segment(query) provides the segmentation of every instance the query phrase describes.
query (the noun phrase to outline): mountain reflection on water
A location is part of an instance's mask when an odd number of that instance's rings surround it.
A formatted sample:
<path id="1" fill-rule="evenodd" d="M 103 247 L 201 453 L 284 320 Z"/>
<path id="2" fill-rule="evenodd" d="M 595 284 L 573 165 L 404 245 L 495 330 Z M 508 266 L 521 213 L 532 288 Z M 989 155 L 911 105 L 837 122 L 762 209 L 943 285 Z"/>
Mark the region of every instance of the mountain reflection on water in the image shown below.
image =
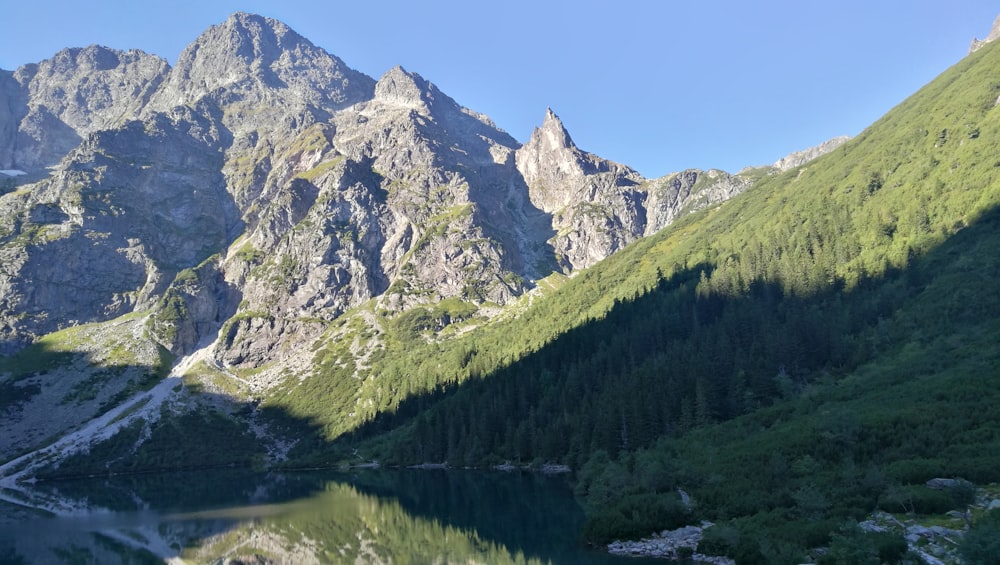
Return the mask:
<path id="1" fill-rule="evenodd" d="M 0 563 L 432 563 L 558 564 L 563 563 L 638 563 L 635 559 L 617 558 L 585 548 L 578 539 L 583 514 L 564 479 L 533 475 L 466 471 L 384 470 L 349 473 L 322 472 L 254 474 L 236 471 L 213 471 L 53 482 L 38 485 L 38 497 L 56 497 L 89 507 L 85 516 L 55 517 L 0 502 Z"/>

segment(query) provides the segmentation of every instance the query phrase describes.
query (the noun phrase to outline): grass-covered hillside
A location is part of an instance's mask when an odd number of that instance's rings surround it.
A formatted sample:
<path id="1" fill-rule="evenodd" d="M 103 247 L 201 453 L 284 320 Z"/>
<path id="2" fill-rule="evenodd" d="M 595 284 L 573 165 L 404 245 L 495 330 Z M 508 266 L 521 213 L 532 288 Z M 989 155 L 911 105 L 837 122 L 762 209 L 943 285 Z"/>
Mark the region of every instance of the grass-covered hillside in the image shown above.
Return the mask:
<path id="1" fill-rule="evenodd" d="M 748 192 L 717 208 L 692 216 L 602 262 L 512 319 L 429 344 L 419 333 L 407 341 L 392 342 L 373 361 L 365 395 L 352 400 L 371 414 L 357 430 L 339 430 L 307 455 L 322 460 L 361 447 L 361 454 L 399 463 L 446 461 L 454 465 L 541 461 L 567 463 L 580 470 L 580 492 L 594 505 L 588 535 L 595 541 L 702 519 L 724 522 L 726 535 L 708 543 L 708 549 L 750 561 L 802 560 L 807 549 L 836 541 L 846 520 L 858 520 L 878 507 L 893 511 L 900 500 L 934 499 L 918 485 L 935 476 L 959 476 L 978 483 L 1000 480 L 1000 411 L 996 386 L 1000 364 L 1000 209 L 1000 49 L 991 44 L 962 61 L 846 145 L 804 167 L 761 180 Z M 286 411 L 307 417 L 321 430 L 335 414 L 290 402 Z M 697 505 L 688 511 L 675 499 L 678 485 L 691 494 Z"/>

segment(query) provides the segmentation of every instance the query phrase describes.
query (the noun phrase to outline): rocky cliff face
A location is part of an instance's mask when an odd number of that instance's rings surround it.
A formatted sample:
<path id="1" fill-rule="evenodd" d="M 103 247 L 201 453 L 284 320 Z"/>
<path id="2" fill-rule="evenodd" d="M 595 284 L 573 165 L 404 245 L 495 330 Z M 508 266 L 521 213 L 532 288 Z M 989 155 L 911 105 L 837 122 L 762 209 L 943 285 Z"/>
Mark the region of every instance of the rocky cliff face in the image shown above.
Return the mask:
<path id="1" fill-rule="evenodd" d="M 0 197 L 0 348 L 9 353 L 56 329 L 142 311 L 151 313 L 147 327 L 150 337 L 174 353 L 186 353 L 220 329 L 215 356 L 224 364 L 253 368 L 278 359 L 313 339 L 343 312 L 373 299 L 387 315 L 450 298 L 472 306 L 503 306 L 554 271 L 567 273 L 590 266 L 631 242 L 662 228 L 682 213 L 728 198 L 749 186 L 750 180 L 718 171 L 686 171 L 655 180 L 579 149 L 551 109 L 524 146 L 481 115 L 460 105 L 422 77 L 397 66 L 377 80 L 356 71 L 277 21 L 241 12 L 203 33 L 183 52 L 174 68 L 155 56 L 96 47 L 64 50 L 49 60 L 0 75 L 0 168 L 21 168 L 38 180 Z"/>
<path id="2" fill-rule="evenodd" d="M 653 234 L 683 215 L 729 199 L 750 187 L 753 181 L 749 177 L 729 174 L 724 171 L 714 169 L 706 171 L 690 169 L 647 182 L 646 214 L 648 219 L 642 236 Z"/>
<path id="3" fill-rule="evenodd" d="M 0 254 L 4 258 L 0 273 L 0 294 L 3 311 L 0 333 L 8 351 L 51 331 L 80 323 L 101 321 L 154 305 L 176 272 L 200 263 L 226 245 L 237 229 L 238 214 L 220 171 L 222 159 L 212 130 L 218 128 L 207 118 L 180 110 L 172 116 L 160 115 L 144 122 L 134 121 L 120 128 L 94 133 L 73 150 L 49 178 L 0 198 Z"/>
<path id="4" fill-rule="evenodd" d="M 589 267 L 635 240 L 660 230 L 679 216 L 728 199 L 750 186 L 750 179 L 716 170 L 709 171 L 689 170 L 649 181 L 629 167 L 606 160 L 577 148 L 558 116 L 549 109 L 541 126 L 534 131 L 529 141 L 516 152 L 517 169 L 527 186 L 530 200 L 540 210 L 551 217 L 551 227 L 554 233 L 549 240 L 561 269 L 568 271 Z"/>

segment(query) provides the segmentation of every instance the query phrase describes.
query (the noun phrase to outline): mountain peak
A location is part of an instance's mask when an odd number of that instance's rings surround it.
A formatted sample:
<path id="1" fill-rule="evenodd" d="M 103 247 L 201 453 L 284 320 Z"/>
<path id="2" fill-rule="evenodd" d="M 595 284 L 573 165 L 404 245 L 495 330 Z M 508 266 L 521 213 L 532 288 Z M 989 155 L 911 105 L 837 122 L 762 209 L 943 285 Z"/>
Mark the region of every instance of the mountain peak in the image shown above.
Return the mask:
<path id="1" fill-rule="evenodd" d="M 15 82 L 3 87 L 4 111 L 0 111 L 0 129 L 5 133 L 17 131 L 17 137 L 0 140 L 0 167 L 34 171 L 55 164 L 90 133 L 118 125 L 123 120 L 136 116 L 168 74 L 169 66 L 164 59 L 137 50 L 121 51 L 98 45 L 91 45 L 87 47 L 62 49 L 51 58 L 19 68 L 13 76 Z M 22 95 L 13 95 L 17 88 L 24 88 Z"/>
<path id="2" fill-rule="evenodd" d="M 224 23 L 210 27 L 182 52 L 170 77 L 170 85 L 152 108 L 162 110 L 194 102 L 205 96 L 223 89 L 260 98 L 265 90 L 283 92 L 282 98 L 288 101 L 297 100 L 326 111 L 331 111 L 370 98 L 374 80 L 346 66 L 344 62 L 315 45 L 278 20 L 244 12 L 234 12 Z"/>
<path id="3" fill-rule="evenodd" d="M 410 72 L 401 66 L 397 65 L 385 73 L 375 85 L 375 98 L 388 103 L 416 108 L 428 109 L 434 98 L 434 92 L 436 88 L 417 73 Z"/>
<path id="4" fill-rule="evenodd" d="M 234 12 L 219 28 L 231 34 L 237 34 L 255 41 L 253 45 L 258 51 L 256 55 L 261 55 L 260 51 L 276 47 L 287 47 L 302 42 L 312 45 L 308 40 L 298 34 L 281 21 L 255 14 L 244 12 Z"/>
<path id="5" fill-rule="evenodd" d="M 575 149 L 576 147 L 572 139 L 560 118 L 551 108 L 546 108 L 546 114 L 544 119 L 542 125 L 534 130 L 529 143 L 533 142 L 539 145 L 546 150 L 565 149 Z"/>
<path id="6" fill-rule="evenodd" d="M 93 72 L 110 70 L 121 64 L 121 59 L 126 53 L 96 44 L 81 48 L 68 48 L 60 50 L 50 59 L 44 62 L 49 68 L 49 72 L 56 73 L 78 72 L 85 71 Z"/>
<path id="7" fill-rule="evenodd" d="M 435 84 L 425 79 L 417 73 L 408 70 L 398 65 L 388 71 L 380 78 L 375 86 L 374 98 L 383 103 L 393 106 L 407 108 L 429 116 L 433 114 L 437 118 L 446 119 L 464 111 L 458 103 L 438 88 Z"/>
<path id="8" fill-rule="evenodd" d="M 207 50 L 214 56 L 225 55 L 249 64 L 255 60 L 270 61 L 280 57 L 282 51 L 294 47 L 298 44 L 313 47 L 310 42 L 296 33 L 280 21 L 254 14 L 243 12 L 235 12 L 222 24 L 212 26 L 200 35 L 182 54 L 178 65 L 188 56 L 200 53 Z"/>
<path id="9" fill-rule="evenodd" d="M 224 24 L 235 24 L 243 26 L 258 25 L 277 25 L 287 27 L 282 22 L 253 13 L 241 11 L 236 11 L 229 16 Z"/>

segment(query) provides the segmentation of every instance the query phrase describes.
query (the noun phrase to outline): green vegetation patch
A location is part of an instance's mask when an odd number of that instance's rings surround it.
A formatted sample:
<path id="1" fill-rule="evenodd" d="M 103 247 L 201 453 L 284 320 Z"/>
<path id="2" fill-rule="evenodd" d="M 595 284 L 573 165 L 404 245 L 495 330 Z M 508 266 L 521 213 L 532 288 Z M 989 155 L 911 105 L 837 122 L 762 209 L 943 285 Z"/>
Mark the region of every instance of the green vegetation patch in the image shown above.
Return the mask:
<path id="1" fill-rule="evenodd" d="M 10 356 L 0 356 L 0 375 L 6 373 L 15 379 L 19 379 L 71 365 L 77 362 L 85 362 L 89 359 L 87 351 L 93 348 L 95 335 L 101 334 L 101 330 L 111 324 L 128 322 L 141 316 L 141 313 L 133 313 L 109 322 L 86 324 L 68 328 L 48 334 L 29 346 Z M 111 336 L 111 339 L 117 339 L 119 344 L 124 343 L 119 336 Z M 119 359 L 133 359 L 129 356 L 119 356 Z"/>
<path id="2" fill-rule="evenodd" d="M 313 182 L 320 177 L 342 165 L 346 159 L 346 156 L 342 155 L 338 155 L 330 159 L 322 162 L 310 169 L 295 176 L 310 182 Z"/>
<path id="3" fill-rule="evenodd" d="M 26 378 L 36 374 L 50 371 L 60 367 L 71 365 L 78 359 L 86 357 L 69 349 L 65 349 L 58 339 L 51 334 L 41 340 L 10 356 L 0 358 L 0 374 L 6 373 L 12 375 L 14 379 Z"/>
<path id="4" fill-rule="evenodd" d="M 478 312 L 478 308 L 475 304 L 453 297 L 444 299 L 439 302 L 428 307 L 415 307 L 402 313 L 392 320 L 392 324 L 395 331 L 394 337 L 404 341 L 409 341 L 419 338 L 424 332 L 431 331 L 438 332 L 451 324 L 461 322 L 470 318 Z"/>

